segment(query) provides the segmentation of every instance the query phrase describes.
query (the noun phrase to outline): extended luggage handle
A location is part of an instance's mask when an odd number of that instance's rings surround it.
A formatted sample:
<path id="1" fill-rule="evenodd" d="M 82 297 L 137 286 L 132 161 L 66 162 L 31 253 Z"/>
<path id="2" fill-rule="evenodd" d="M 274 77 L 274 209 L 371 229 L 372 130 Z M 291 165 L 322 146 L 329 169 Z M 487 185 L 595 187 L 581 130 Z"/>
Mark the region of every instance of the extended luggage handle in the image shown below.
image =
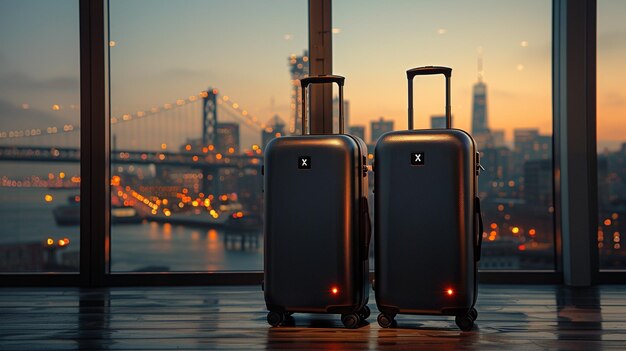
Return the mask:
<path id="1" fill-rule="evenodd" d="M 450 82 L 452 69 L 448 67 L 436 66 L 425 66 L 423 67 L 419 67 L 407 70 L 408 88 L 408 129 L 410 130 L 414 129 L 413 93 L 413 78 L 418 75 L 430 75 L 443 74 L 445 77 L 446 83 L 446 128 L 450 129 L 452 124 L 451 117 L 450 92 Z"/>
<path id="2" fill-rule="evenodd" d="M 344 132 L 343 89 L 345 77 L 336 75 L 320 75 L 318 76 L 312 76 L 300 79 L 300 83 L 302 88 L 302 134 L 306 135 L 306 127 L 308 124 L 307 114 L 306 112 L 307 106 L 306 102 L 307 88 L 310 84 L 336 83 L 339 88 L 339 133 L 343 134 Z"/>

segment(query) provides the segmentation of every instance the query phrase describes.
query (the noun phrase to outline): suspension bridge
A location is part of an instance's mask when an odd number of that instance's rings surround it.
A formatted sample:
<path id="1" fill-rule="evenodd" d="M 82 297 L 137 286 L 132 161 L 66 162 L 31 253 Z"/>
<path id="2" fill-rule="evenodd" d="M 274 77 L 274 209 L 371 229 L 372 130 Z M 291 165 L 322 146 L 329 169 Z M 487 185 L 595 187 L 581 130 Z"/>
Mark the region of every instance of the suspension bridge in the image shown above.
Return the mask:
<path id="1" fill-rule="evenodd" d="M 230 196 L 258 204 L 256 185 L 262 161 L 262 151 L 260 145 L 251 145 L 249 149 L 240 147 L 240 133 L 260 133 L 272 129 L 227 95 L 220 95 L 218 90 L 211 88 L 193 95 L 143 110 L 116 115 L 110 118 L 112 183 L 115 189 L 140 189 L 142 197 L 158 203 L 169 196 L 179 196 L 192 202 L 210 194 L 216 197 Z M 0 131 L 0 162 L 16 161 L 38 163 L 80 163 L 80 127 L 77 123 L 37 128 Z M 34 175 L 27 179 L 15 180 L 3 176 L 0 186 L 33 187 L 62 187 L 60 180 L 50 173 L 48 179 Z M 128 169 L 134 169 L 138 166 L 152 166 L 155 175 L 148 180 L 141 174 L 129 174 Z M 80 176 L 66 177 L 67 184 L 75 186 L 80 183 Z M 193 193 L 200 197 L 192 199 L 186 192 Z M 133 202 L 119 197 L 124 203 Z M 150 206 L 146 205 L 152 211 L 157 210 Z M 259 206 L 247 204 L 251 207 Z"/>

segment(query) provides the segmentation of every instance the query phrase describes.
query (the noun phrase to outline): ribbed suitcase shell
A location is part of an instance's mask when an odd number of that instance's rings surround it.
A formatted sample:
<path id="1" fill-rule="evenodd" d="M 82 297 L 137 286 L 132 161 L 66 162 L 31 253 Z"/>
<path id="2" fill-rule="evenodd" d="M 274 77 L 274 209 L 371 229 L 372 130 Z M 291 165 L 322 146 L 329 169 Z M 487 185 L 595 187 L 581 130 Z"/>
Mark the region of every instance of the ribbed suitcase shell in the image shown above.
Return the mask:
<path id="1" fill-rule="evenodd" d="M 470 330 L 478 314 L 474 307 L 477 295 L 476 280 L 476 268 L 479 257 L 482 229 L 479 200 L 477 196 L 477 178 L 480 166 L 475 142 L 471 136 L 464 131 L 451 128 L 450 85 L 451 69 L 446 67 L 429 66 L 415 68 L 407 71 L 408 87 L 408 120 L 409 130 L 389 132 L 380 137 L 375 148 L 375 294 L 378 308 L 381 312 L 378 321 L 382 327 L 392 326 L 395 314 L 432 314 L 455 315 L 457 325 L 463 330 Z M 443 74 L 446 79 L 446 129 L 413 130 L 413 78 L 417 75 Z"/>
<path id="2" fill-rule="evenodd" d="M 365 144 L 356 137 L 345 135 L 311 135 L 276 138 L 268 145 L 265 160 L 265 297 L 268 310 L 296 312 L 350 313 L 362 308 L 367 301 L 368 271 L 367 239 L 361 213 L 365 206 L 362 200 L 367 198 L 367 175 L 363 170 L 366 154 Z M 303 155 L 310 156 L 311 169 L 298 169 L 298 158 Z M 334 295 L 330 292 L 333 286 L 339 288 L 339 294 Z"/>
<path id="3" fill-rule="evenodd" d="M 475 293 L 475 230 L 474 202 L 476 191 L 476 150 L 473 139 L 462 130 L 442 129 L 438 130 L 418 130 L 390 132 L 379 138 L 375 151 L 375 270 L 375 292 L 378 308 L 382 313 L 437 314 L 454 315 L 473 306 Z M 415 153 L 423 153 L 424 165 L 411 165 L 411 156 Z M 452 289 L 453 295 L 448 295 L 448 289 Z"/>
<path id="4" fill-rule="evenodd" d="M 264 269 L 264 292 L 268 313 L 268 322 L 272 325 L 279 325 L 286 314 L 293 312 L 342 313 L 342 321 L 346 327 L 353 328 L 369 315 L 369 310 L 366 306 L 368 299 L 369 242 L 371 233 L 367 199 L 368 195 L 367 148 L 363 141 L 354 136 L 342 134 L 310 135 L 283 137 L 272 140 L 266 148 L 264 168 L 265 212 Z M 343 76 L 319 76 L 302 79 L 303 95 L 303 111 L 307 111 L 305 89 L 309 84 L 334 82 L 339 85 L 340 107 L 340 133 L 343 133 Z M 303 156 L 307 159 L 307 167 L 300 167 Z M 306 119 L 303 118 L 303 133 L 306 129 Z"/>

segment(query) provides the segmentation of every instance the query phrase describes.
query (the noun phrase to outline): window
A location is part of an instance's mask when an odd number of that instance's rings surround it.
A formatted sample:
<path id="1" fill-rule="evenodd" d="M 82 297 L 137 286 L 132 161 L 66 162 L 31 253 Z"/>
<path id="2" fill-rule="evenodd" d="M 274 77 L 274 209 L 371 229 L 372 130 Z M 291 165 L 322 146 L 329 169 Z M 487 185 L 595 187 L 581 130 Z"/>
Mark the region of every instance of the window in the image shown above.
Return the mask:
<path id="1" fill-rule="evenodd" d="M 623 67 L 623 62 L 626 55 L 626 44 L 624 40 L 626 29 L 622 15 L 626 10 L 626 3 L 619 1 L 602 0 L 598 2 L 597 37 L 597 134 L 598 166 L 598 204 L 599 208 L 598 241 L 600 268 L 609 270 L 626 269 L 626 249 L 622 240 L 626 231 L 626 89 L 623 82 L 626 78 Z"/>
<path id="2" fill-rule="evenodd" d="M 128 1 L 110 0 L 110 20 L 111 152 L 111 272 L 148 271 L 189 271 L 262 270 L 262 180 L 260 172 L 264 147 L 270 139 L 291 132 L 297 107 L 293 78 L 306 70 L 308 57 L 307 1 L 280 0 L 259 2 L 243 1 Z"/>
<path id="3" fill-rule="evenodd" d="M 453 127 L 471 132 L 478 144 L 482 165 L 487 169 L 479 176 L 479 188 L 486 227 L 483 236 L 483 252 L 480 269 L 555 269 L 552 146 L 551 76 L 551 2 L 487 1 L 389 2 L 338 0 L 333 2 L 333 68 L 335 73 L 346 76 L 345 96 L 349 107 L 349 129 L 363 137 L 372 148 L 379 136 L 389 130 L 406 128 L 407 91 L 405 70 L 416 66 L 439 65 L 452 67 L 452 103 Z M 421 77 L 415 81 L 415 115 L 417 128 L 440 127 L 445 103 L 443 77 Z"/>
<path id="4" fill-rule="evenodd" d="M 0 272 L 12 273 L 25 272 L 77 272 L 79 267 L 80 174 L 79 123 L 80 118 L 78 0 L 49 1 L 30 1 L 4 1 L 0 3 L 0 40 L 2 47 L 0 54 Z"/>

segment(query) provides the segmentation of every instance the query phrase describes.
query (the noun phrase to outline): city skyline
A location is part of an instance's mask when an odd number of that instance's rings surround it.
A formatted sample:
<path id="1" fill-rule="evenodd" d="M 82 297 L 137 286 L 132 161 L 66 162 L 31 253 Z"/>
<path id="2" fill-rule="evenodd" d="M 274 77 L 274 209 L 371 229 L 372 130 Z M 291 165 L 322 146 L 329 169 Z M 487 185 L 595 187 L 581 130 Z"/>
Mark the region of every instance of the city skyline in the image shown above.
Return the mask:
<path id="1" fill-rule="evenodd" d="M 351 18 L 344 17 L 351 1 L 334 2 L 334 20 L 335 73 L 346 75 L 346 99 L 352 101 L 352 124 L 365 125 L 380 115 L 394 120 L 397 128 L 406 126 L 406 90 L 403 71 L 413 65 L 425 64 L 448 61 L 444 48 L 454 48 L 462 59 L 453 64 L 452 99 L 455 127 L 470 131 L 471 87 L 475 78 L 477 49 L 482 46 L 485 63 L 485 78 L 492 88 L 490 111 L 493 129 L 506 129 L 506 141 L 512 141 L 512 129 L 519 127 L 539 127 L 542 133 L 551 133 L 550 72 L 550 6 L 548 1 L 529 4 L 486 1 L 475 3 L 467 12 L 461 11 L 448 19 L 427 19 L 417 27 L 407 24 L 390 28 L 389 33 L 403 29 L 422 38 L 410 46 L 431 47 L 430 51 L 417 54 L 408 51 L 403 62 L 394 61 L 376 69 L 375 75 L 381 78 L 376 90 L 365 78 L 370 76 L 361 67 L 376 56 L 360 58 L 363 39 L 357 35 L 364 23 L 360 21 L 380 9 L 382 5 L 371 2 L 364 6 L 352 7 Z M 195 12 L 188 22 L 176 28 L 161 25 L 173 21 L 166 2 L 153 2 L 154 6 L 111 1 L 111 38 L 116 44 L 111 49 L 112 61 L 113 115 L 120 115 L 189 96 L 212 85 L 233 96 L 264 122 L 276 114 L 288 121 L 290 85 L 284 58 L 291 54 L 301 54 L 306 45 L 306 25 L 298 25 L 297 17 L 306 18 L 306 4 L 292 1 L 273 1 L 265 8 L 277 8 L 283 16 L 265 11 L 270 18 L 281 18 L 264 32 L 257 33 L 268 37 L 271 49 L 253 43 L 245 26 L 234 27 L 213 14 L 234 12 L 238 4 L 189 2 L 188 6 L 178 10 L 188 13 Z M 71 0 L 53 4 L 23 2 L 23 13 L 2 20 L 1 40 L 14 49 L 0 54 L 0 78 L 4 81 L 19 81 L 19 85 L 0 91 L 0 112 L 44 115 L 61 123 L 78 120 L 78 38 L 77 5 Z M 599 15 L 608 19 L 598 26 L 598 119 L 599 151 L 610 145 L 615 151 L 622 140 L 621 122 L 626 99 L 621 88 L 622 72 L 609 72 L 608 66 L 617 64 L 624 51 L 614 40 L 624 29 L 611 20 L 622 4 L 608 1 L 599 11 Z M 227 28 L 227 40 L 212 46 L 213 35 L 207 35 L 200 47 L 208 46 L 223 48 L 217 55 L 205 55 L 206 51 L 193 44 L 192 27 L 201 23 L 203 17 L 213 19 L 214 28 Z M 440 113 L 443 105 L 438 83 L 416 87 L 416 116 L 428 116 Z M 472 35 L 497 23 L 496 17 L 511 14 L 513 8 L 521 14 L 520 30 L 483 37 Z M 246 52 L 259 52 L 254 57 L 254 66 L 265 67 L 268 75 L 247 77 L 252 84 L 241 85 L 245 70 L 235 75 L 230 67 L 246 67 Z M 64 33 L 62 37 L 33 32 L 22 28 L 33 28 L 47 13 L 70 20 L 50 23 L 51 33 L 56 29 Z M 259 8 L 253 3 L 239 13 L 245 23 L 267 26 L 266 17 L 258 18 Z M 37 56 L 29 48 L 15 44 L 34 41 L 46 48 L 49 71 L 37 63 Z M 386 4 L 387 13 L 382 20 L 410 11 L 412 4 Z M 533 97 L 526 88 L 518 94 L 512 86 L 528 86 L 541 85 L 542 97 Z M 140 10 L 143 15 L 151 14 L 164 21 L 136 23 L 136 15 Z M 472 17 L 481 19 L 481 25 L 466 33 L 460 30 Z M 427 2 L 423 4 L 436 13 L 447 5 Z M 403 36 L 393 35 L 389 44 L 400 48 Z M 224 77 L 208 74 L 202 68 L 230 73 Z M 177 43 L 166 51 L 159 49 L 158 42 Z M 417 126 L 428 127 L 428 118 L 417 118 Z M 473 37 L 468 43 L 457 45 L 462 37 Z M 46 94 L 23 94 L 36 88 Z M 186 60 L 171 53 L 188 52 Z M 355 47 L 354 54 L 341 48 Z M 148 49 L 150 60 L 141 59 Z M 135 72 L 129 71 L 131 67 L 144 67 Z M 74 50 L 75 54 L 70 61 L 67 54 Z M 285 79 L 264 79 L 269 75 Z M 156 76 L 165 78 L 155 85 Z M 234 53 L 242 59 L 231 60 Z M 5 120 L 0 128 L 7 129 Z M 532 12 L 546 15 L 531 16 Z"/>
<path id="2" fill-rule="evenodd" d="M 241 267 L 236 262 L 221 259 L 230 250 L 228 240 L 240 241 L 249 265 L 259 265 L 263 199 L 261 167 L 264 147 L 270 139 L 288 134 L 298 116 L 299 79 L 307 70 L 307 1 L 228 2 L 188 1 L 185 6 L 172 7 L 172 1 L 110 1 L 111 215 L 132 213 L 138 232 L 113 225 L 114 262 L 116 269 L 161 269 L 170 259 L 171 267 L 179 267 L 171 258 L 149 264 L 132 256 L 133 249 L 147 243 L 154 253 L 162 249 L 173 257 L 195 250 L 195 255 L 214 255 L 219 264 Z M 333 6 L 333 72 L 346 76 L 346 128 L 368 140 L 369 157 L 373 161 L 373 145 L 380 134 L 407 126 L 406 68 L 437 63 L 452 67 L 452 126 L 473 132 L 485 171 L 479 177 L 479 190 L 487 228 L 484 233 L 483 269 L 554 269 L 550 0 L 529 3 L 487 0 L 455 3 L 456 12 L 450 14 L 447 2 L 420 2 L 335 1 Z M 0 38 L 6 49 L 0 52 L 0 155 L 5 166 L 0 174 L 0 190 L 6 200 L 3 230 L 11 234 L 0 238 L 9 250 L 36 247 L 32 252 L 38 258 L 46 232 L 56 239 L 68 237 L 72 250 L 78 248 L 79 226 L 68 228 L 57 223 L 80 221 L 80 190 L 78 1 L 0 3 Z M 598 12 L 598 157 L 599 220 L 598 243 L 604 263 L 617 266 L 626 260 L 620 245 L 624 222 L 626 145 L 621 63 L 626 47 L 621 40 L 626 31 L 616 22 L 606 22 L 622 4 L 610 2 Z M 416 128 L 427 128 L 432 121 L 440 125 L 444 105 L 443 77 L 421 77 L 415 81 Z M 232 235 L 228 231 L 251 228 L 253 239 L 247 249 L 244 235 Z M 185 228 L 176 248 L 170 246 L 173 228 Z M 76 266 L 76 251 L 64 249 L 66 266 Z M 24 138 L 4 138 L 5 130 L 24 130 Z M 225 266 L 202 265 L 202 269 L 224 269 Z M 203 111 L 208 117 L 218 115 L 203 126 Z M 190 229 L 199 224 L 205 234 Z"/>

